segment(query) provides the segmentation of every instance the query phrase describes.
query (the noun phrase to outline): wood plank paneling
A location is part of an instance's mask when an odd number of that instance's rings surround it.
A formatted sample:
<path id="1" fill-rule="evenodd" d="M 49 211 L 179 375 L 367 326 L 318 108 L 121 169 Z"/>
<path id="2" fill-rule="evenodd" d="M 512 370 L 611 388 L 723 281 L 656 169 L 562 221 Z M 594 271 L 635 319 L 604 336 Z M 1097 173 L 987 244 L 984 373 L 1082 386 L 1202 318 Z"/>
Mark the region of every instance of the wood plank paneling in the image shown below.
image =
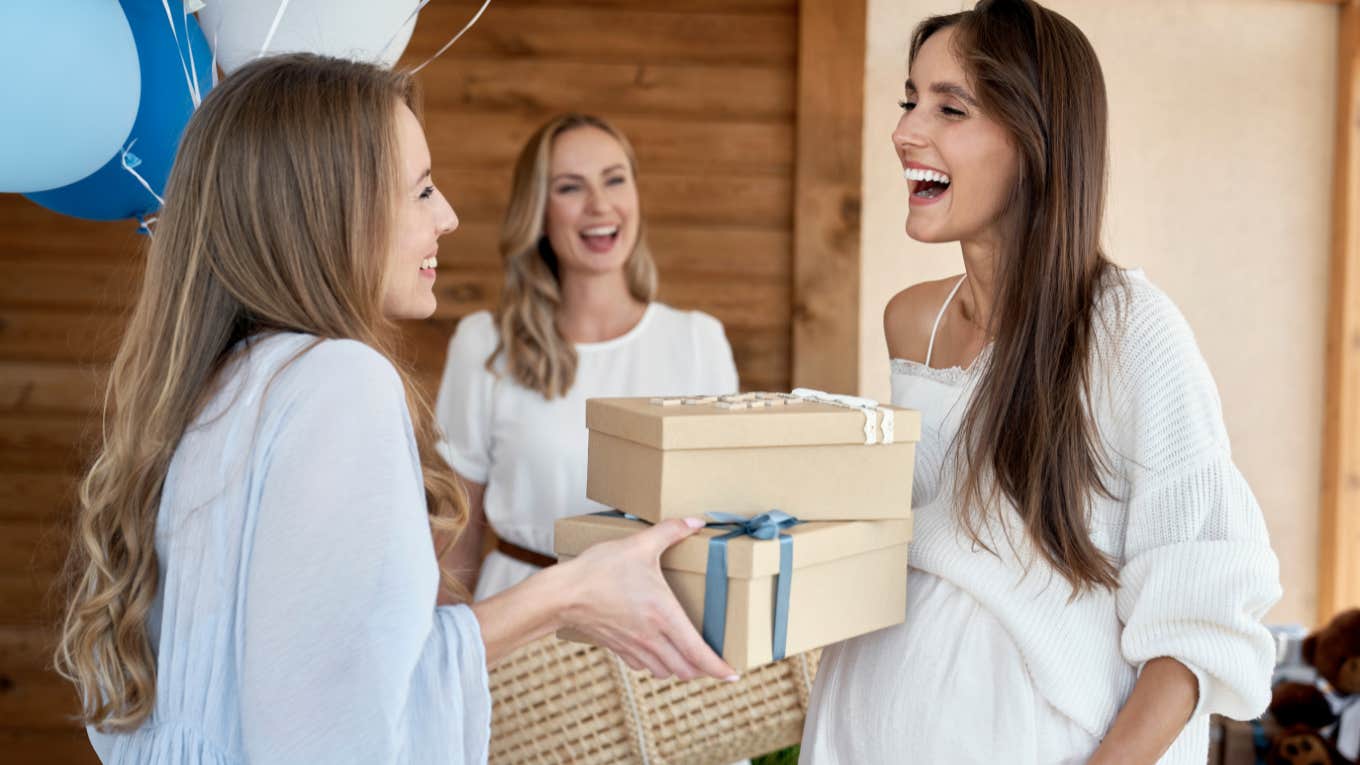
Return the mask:
<path id="1" fill-rule="evenodd" d="M 644 3 L 623 8 L 579 8 L 495 2 L 479 22 L 476 33 L 466 35 L 437 62 L 451 67 L 462 58 L 500 57 L 549 61 L 591 61 L 637 63 L 701 63 L 717 65 L 760 65 L 792 68 L 797 52 L 796 20 L 788 14 L 724 14 L 643 10 Z M 481 3 L 459 2 L 430 3 L 423 11 L 402 63 L 418 64 L 434 53 L 473 15 Z"/>
<path id="2" fill-rule="evenodd" d="M 795 385 L 851 394 L 858 392 L 859 250 L 862 125 L 866 19 L 865 0 L 804 0 L 799 20 L 799 89 L 794 272 L 795 285 L 793 381 Z"/>
<path id="3" fill-rule="evenodd" d="M 793 128 L 791 123 L 737 122 L 724 124 L 707 121 L 682 120 L 653 116 L 642 117 L 616 116 L 611 111 L 599 110 L 627 135 L 647 136 L 647 140 L 636 145 L 641 177 L 710 174 L 738 177 L 773 175 L 788 178 L 792 173 Z M 499 177 L 513 164 L 522 146 L 543 121 L 538 116 L 509 112 L 480 111 L 454 108 L 427 123 L 428 140 L 444 149 L 437 158 L 441 167 L 453 169 L 454 177 L 438 179 L 452 191 L 456 190 L 460 173 L 467 170 L 488 170 Z M 722 141 L 714 141 L 715 133 L 723 135 Z"/>
<path id="4" fill-rule="evenodd" d="M 602 63 L 590 61 L 561 61 L 554 63 L 554 77 L 543 77 L 541 61 L 508 59 L 460 59 L 455 66 L 441 67 L 440 76 L 422 78 L 423 102 L 426 110 L 477 110 L 536 115 L 560 111 L 591 111 L 617 116 L 628 115 L 709 120 L 717 122 L 766 121 L 777 124 L 791 121 L 795 110 L 796 88 L 793 72 L 787 67 L 735 66 L 728 64 L 690 64 Z"/>
<path id="5" fill-rule="evenodd" d="M 1319 603 L 1318 624 L 1325 624 L 1336 612 L 1360 605 L 1360 0 L 1350 0 L 1339 10 L 1338 81 L 1335 168 L 1333 195 L 1333 250 L 1331 268 L 1326 367 L 1322 497 L 1319 540 Z"/>
<path id="6" fill-rule="evenodd" d="M 22 521 L 55 523 L 69 515 L 74 502 L 78 475 L 72 471 L 0 470 L 0 522 Z"/>
<path id="7" fill-rule="evenodd" d="M 66 363 L 17 362 L 0 361 L 0 412 L 44 412 L 67 413 L 91 412 L 98 408 L 101 400 L 100 390 L 107 371 L 104 367 L 89 367 Z"/>

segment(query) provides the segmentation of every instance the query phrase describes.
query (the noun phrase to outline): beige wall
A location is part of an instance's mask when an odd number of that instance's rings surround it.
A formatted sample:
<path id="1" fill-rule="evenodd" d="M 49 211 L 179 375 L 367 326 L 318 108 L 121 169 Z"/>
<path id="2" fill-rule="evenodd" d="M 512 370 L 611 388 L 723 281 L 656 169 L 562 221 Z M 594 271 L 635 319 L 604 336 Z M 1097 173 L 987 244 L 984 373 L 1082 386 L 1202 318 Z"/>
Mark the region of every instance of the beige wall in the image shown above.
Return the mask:
<path id="1" fill-rule="evenodd" d="M 1051 0 L 1048 5 L 1069 17 L 1089 36 L 1104 65 L 1111 111 L 1111 179 L 1105 241 L 1115 261 L 1142 269 L 1182 307 L 1218 383 L 1236 460 L 1264 509 L 1282 569 L 1285 597 L 1268 617 L 1272 622 L 1312 623 L 1315 611 L 1323 374 L 1323 347 L 1328 253 L 1337 8 L 1293 0 Z M 862 394 L 888 399 L 888 370 L 880 316 L 889 297 L 907 284 L 961 272 L 957 246 L 925 245 L 907 239 L 902 231 L 907 207 L 903 181 L 888 139 L 897 117 L 910 30 L 925 15 L 959 10 L 960 0 L 869 0 L 866 84 L 860 374 Z"/>

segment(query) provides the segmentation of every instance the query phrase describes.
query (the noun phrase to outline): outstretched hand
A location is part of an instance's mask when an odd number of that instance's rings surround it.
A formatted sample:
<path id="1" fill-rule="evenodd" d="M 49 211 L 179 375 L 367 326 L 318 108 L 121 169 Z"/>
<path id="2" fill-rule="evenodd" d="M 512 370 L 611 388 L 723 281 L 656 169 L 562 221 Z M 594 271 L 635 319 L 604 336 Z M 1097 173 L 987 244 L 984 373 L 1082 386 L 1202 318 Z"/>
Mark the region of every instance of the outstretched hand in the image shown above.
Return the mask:
<path id="1" fill-rule="evenodd" d="M 705 524 L 698 518 L 668 520 L 626 538 L 594 545 L 577 558 L 557 566 L 575 593 L 563 615 L 564 623 L 618 654 L 631 668 L 650 671 L 657 678 L 673 676 L 687 680 L 706 675 L 729 680 L 736 679 L 736 672 L 705 643 L 666 584 L 660 570 L 660 557 L 665 550 L 694 533 Z"/>

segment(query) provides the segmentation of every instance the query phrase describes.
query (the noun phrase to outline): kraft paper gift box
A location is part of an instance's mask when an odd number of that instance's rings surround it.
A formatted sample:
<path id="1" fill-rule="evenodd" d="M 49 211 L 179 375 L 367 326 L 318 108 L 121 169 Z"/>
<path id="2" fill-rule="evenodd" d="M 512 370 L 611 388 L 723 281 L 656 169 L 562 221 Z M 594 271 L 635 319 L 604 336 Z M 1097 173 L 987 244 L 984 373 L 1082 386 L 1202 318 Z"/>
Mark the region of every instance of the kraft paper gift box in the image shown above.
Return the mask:
<path id="1" fill-rule="evenodd" d="M 805 521 L 903 519 L 910 513 L 915 444 L 920 438 L 920 415 L 916 411 L 878 404 L 869 400 L 797 389 L 794 394 L 752 393 L 721 397 L 655 398 L 600 398 L 587 400 L 589 439 L 587 497 L 652 522 L 719 511 L 751 516 L 776 507 Z"/>
<path id="2" fill-rule="evenodd" d="M 763 514 L 750 523 L 711 525 L 671 547 L 660 557 L 664 577 L 688 616 L 711 647 L 739 672 L 905 621 L 908 550 L 912 520 L 791 523 L 787 515 Z M 647 523 L 615 513 L 574 516 L 555 522 L 555 548 L 560 560 L 569 560 L 595 544 L 631 535 L 647 527 Z M 589 642 L 584 636 L 567 629 L 557 633 L 562 639 Z M 778 538 L 753 538 L 748 532 L 769 536 L 778 533 Z"/>

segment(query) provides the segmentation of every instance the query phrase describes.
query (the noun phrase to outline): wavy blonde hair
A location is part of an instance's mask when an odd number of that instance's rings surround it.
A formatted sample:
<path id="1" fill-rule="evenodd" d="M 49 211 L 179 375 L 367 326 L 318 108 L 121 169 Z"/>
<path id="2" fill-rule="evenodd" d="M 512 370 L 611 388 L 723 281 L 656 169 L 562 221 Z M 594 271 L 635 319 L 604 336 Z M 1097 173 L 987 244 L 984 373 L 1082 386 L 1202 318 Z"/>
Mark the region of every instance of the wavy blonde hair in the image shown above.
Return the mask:
<path id="1" fill-rule="evenodd" d="M 505 282 L 495 318 L 499 333 L 498 344 L 486 363 L 487 369 L 498 374 L 497 357 L 504 353 L 505 369 L 516 382 L 551 399 L 565 394 L 574 384 L 578 358 L 574 346 L 561 335 L 556 320 L 562 297 L 557 260 L 545 232 L 552 146 L 557 137 L 572 130 L 590 127 L 604 131 L 618 142 L 628 158 L 631 176 L 637 178 L 637 162 L 633 148 L 621 131 L 601 117 L 570 112 L 550 119 L 528 139 L 515 164 L 510 201 L 502 228 L 499 246 L 505 269 Z M 637 241 L 624 267 L 628 290 L 633 298 L 647 304 L 655 297 L 657 286 L 657 270 L 646 239 L 644 221 L 640 216 Z"/>
<path id="2" fill-rule="evenodd" d="M 82 704 L 82 721 L 107 731 L 132 730 L 151 715 L 156 694 L 156 660 L 146 620 L 159 584 L 154 538 L 158 509 L 168 467 L 182 435 L 211 394 L 229 351 L 242 339 L 283 331 L 362 341 L 394 361 L 405 385 L 421 461 L 431 527 L 450 546 L 467 521 L 466 500 L 455 476 L 436 452 L 437 432 L 432 410 L 396 359 L 397 329 L 381 313 L 385 266 L 400 184 L 396 125 L 397 105 L 419 106 L 414 82 L 409 76 L 351 62 L 300 54 L 263 59 L 232 74 L 207 96 L 187 127 L 165 192 L 166 201 L 147 258 L 142 288 L 111 370 L 105 395 L 102 444 L 79 489 L 72 545 L 66 568 L 67 606 L 55 657 L 56 669 L 76 685 Z"/>

